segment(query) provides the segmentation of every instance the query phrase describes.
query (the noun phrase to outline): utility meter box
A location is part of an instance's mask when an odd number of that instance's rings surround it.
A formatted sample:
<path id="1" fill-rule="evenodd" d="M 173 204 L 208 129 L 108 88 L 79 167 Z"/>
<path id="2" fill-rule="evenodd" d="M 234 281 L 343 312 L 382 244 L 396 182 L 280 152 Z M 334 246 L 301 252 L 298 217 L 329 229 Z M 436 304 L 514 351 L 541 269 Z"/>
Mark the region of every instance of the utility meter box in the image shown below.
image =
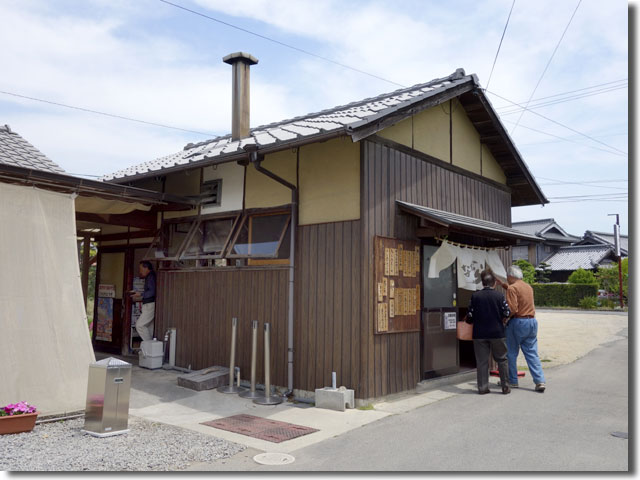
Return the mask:
<path id="1" fill-rule="evenodd" d="M 139 366 L 144 368 L 153 369 L 157 369 L 162 368 L 164 355 L 163 342 L 155 340 L 143 341 L 141 342 L 139 354 Z"/>
<path id="2" fill-rule="evenodd" d="M 115 358 L 110 357 L 89 365 L 89 373 L 85 414 L 85 423 L 82 431 L 94 436 L 103 437 L 121 434 L 128 432 L 128 418 L 131 378 L 131 364 Z"/>

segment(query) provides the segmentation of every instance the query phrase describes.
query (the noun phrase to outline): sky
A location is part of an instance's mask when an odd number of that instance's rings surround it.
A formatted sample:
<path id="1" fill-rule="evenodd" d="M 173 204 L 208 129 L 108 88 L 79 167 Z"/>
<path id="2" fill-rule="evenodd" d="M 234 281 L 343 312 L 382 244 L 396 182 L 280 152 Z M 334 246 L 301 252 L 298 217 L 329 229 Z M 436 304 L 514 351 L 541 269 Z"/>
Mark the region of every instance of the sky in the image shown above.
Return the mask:
<path id="1" fill-rule="evenodd" d="M 512 208 L 513 221 L 553 218 L 570 234 L 581 236 L 586 230 L 612 231 L 614 219 L 606 215 L 619 212 L 622 233 L 629 232 L 627 193 L 628 165 L 628 3 L 620 1 L 583 0 L 559 1 L 490 0 L 476 1 L 397 0 L 393 2 L 356 0 L 171 0 L 177 4 L 276 41 L 270 41 L 155 0 L 1 0 L 0 9 L 0 91 L 7 92 L 174 127 L 166 128 L 80 111 L 0 93 L 0 124 L 8 124 L 72 175 L 98 176 L 181 150 L 185 144 L 229 133 L 231 121 L 231 70 L 221 57 L 236 51 L 250 52 L 260 60 L 251 70 L 251 127 L 317 111 L 449 75 L 458 67 L 476 75 L 551 204 Z M 513 8 L 490 82 L 489 76 L 512 4 Z M 512 102 L 525 104 L 536 89 L 528 112 L 515 111 Z M 316 57 L 321 56 L 371 74 L 366 75 Z M 275 42 L 281 42 L 317 55 L 308 55 Z"/>

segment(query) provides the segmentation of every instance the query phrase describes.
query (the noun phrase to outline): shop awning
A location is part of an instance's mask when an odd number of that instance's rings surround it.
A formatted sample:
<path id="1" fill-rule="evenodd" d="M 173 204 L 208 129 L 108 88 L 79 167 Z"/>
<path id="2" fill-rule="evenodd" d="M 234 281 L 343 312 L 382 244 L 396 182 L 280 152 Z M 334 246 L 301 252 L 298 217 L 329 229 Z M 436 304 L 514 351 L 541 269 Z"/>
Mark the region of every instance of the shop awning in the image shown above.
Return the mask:
<path id="1" fill-rule="evenodd" d="M 543 240 L 536 236 L 528 234 L 500 224 L 475 218 L 427 207 L 396 200 L 397 205 L 401 211 L 414 215 L 424 220 L 428 223 L 449 231 L 469 235 L 477 235 L 502 241 L 507 241 L 512 244 L 520 243 L 518 241 L 539 242 Z"/>

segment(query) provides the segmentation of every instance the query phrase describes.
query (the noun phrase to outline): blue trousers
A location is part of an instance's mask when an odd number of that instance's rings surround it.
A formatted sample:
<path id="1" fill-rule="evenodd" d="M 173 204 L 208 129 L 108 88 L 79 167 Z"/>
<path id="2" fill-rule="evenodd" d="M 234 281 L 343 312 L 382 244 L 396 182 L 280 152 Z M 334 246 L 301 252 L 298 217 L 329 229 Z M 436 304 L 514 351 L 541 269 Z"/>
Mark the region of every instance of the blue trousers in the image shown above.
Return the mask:
<path id="1" fill-rule="evenodd" d="M 538 321 L 534 318 L 512 318 L 508 323 L 506 329 L 506 337 L 508 353 L 508 360 L 509 382 L 513 384 L 518 384 L 517 369 L 517 359 L 520 348 L 524 356 L 533 380 L 536 384 L 541 383 L 545 383 L 545 379 L 538 353 L 537 342 Z"/>

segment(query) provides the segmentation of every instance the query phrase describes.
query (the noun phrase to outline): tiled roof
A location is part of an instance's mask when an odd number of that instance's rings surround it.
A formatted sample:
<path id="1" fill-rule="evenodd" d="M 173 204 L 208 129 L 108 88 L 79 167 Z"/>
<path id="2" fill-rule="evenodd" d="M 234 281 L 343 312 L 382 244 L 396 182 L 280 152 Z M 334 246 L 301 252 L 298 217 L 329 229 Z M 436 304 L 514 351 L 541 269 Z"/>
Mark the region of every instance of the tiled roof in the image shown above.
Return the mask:
<path id="1" fill-rule="evenodd" d="M 459 69 L 449 76 L 341 106 L 254 128 L 250 132 L 250 137 L 235 141 L 228 135 L 198 143 L 186 145 L 182 151 L 106 175 L 101 179 L 107 181 L 121 178 L 142 176 L 146 173 L 160 171 L 205 160 L 218 160 L 223 161 L 225 157 L 237 155 L 246 144 L 256 144 L 260 147 L 293 144 L 332 134 L 338 135 L 347 133 L 349 127 L 359 127 L 373 122 L 391 113 L 403 108 L 407 108 L 428 98 L 468 82 L 477 86 L 478 82 L 475 75 L 466 75 L 463 69 Z"/>
<path id="2" fill-rule="evenodd" d="M 555 241 L 559 241 L 567 243 L 571 243 L 580 241 L 581 237 L 571 235 L 564 231 L 556 221 L 552 217 L 547 219 L 543 219 L 519 222 L 513 222 L 512 227 L 517 230 L 533 235 L 535 235 L 546 240 Z M 552 232 L 551 229 L 555 229 L 561 233 Z"/>
<path id="3" fill-rule="evenodd" d="M 0 126 L 0 164 L 8 165 L 30 169 L 59 173 L 64 173 L 64 170 L 17 133 L 12 131 L 8 125 Z"/>
<path id="4" fill-rule="evenodd" d="M 535 235 L 554 222 L 553 217 L 548 219 L 544 219 L 528 221 L 518 222 L 513 222 L 512 227 L 517 230 L 533 235 Z"/>
<path id="5" fill-rule="evenodd" d="M 607 245 L 583 245 L 579 246 L 573 246 L 563 247 L 543 261 L 550 266 L 551 271 L 572 271 L 581 268 L 586 270 L 595 268 L 603 260 L 611 255 L 614 255 L 613 249 Z"/>
<path id="6" fill-rule="evenodd" d="M 566 243 L 572 243 L 580 241 L 582 237 L 578 237 L 570 235 L 568 236 L 552 232 L 547 232 L 541 235 L 545 240 L 554 241 L 558 241 Z"/>
<path id="7" fill-rule="evenodd" d="M 501 224 L 440 210 L 396 200 L 396 204 L 403 210 L 410 213 L 444 226 L 451 227 L 451 226 L 480 233 L 489 237 L 494 236 L 500 238 L 519 239 L 533 241 L 540 241 L 540 239 L 530 235 Z"/>
<path id="8" fill-rule="evenodd" d="M 587 231 L 585 234 L 585 238 L 590 237 L 597 241 L 613 246 L 615 245 L 615 241 L 613 233 L 598 232 L 592 231 Z M 626 254 L 628 251 L 628 235 L 620 235 L 620 247 Z"/>

